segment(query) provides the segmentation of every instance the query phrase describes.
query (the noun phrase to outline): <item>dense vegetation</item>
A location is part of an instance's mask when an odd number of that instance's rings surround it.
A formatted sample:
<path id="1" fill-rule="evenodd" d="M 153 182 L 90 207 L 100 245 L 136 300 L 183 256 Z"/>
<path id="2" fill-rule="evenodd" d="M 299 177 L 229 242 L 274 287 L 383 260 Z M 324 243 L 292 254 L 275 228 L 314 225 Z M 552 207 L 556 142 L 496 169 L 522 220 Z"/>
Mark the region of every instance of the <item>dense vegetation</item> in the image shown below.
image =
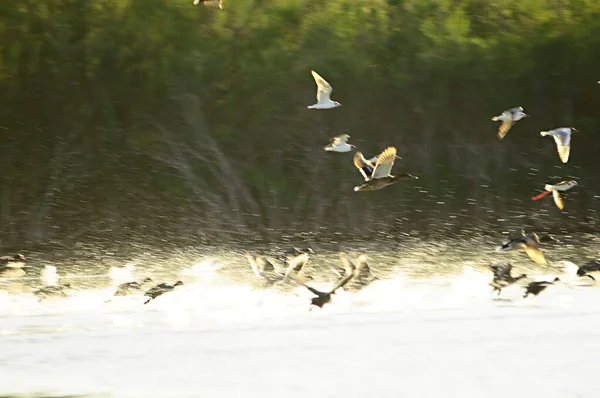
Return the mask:
<path id="1" fill-rule="evenodd" d="M 274 239 L 287 232 L 397 235 L 413 231 L 449 233 L 479 225 L 480 229 L 561 226 L 572 231 L 594 227 L 600 189 L 598 158 L 600 119 L 600 11 L 598 0 L 233 0 L 224 2 L 224 10 L 193 5 L 191 0 L 24 0 L 2 2 L 0 13 L 0 246 L 57 241 L 65 243 L 92 237 L 120 239 L 144 236 L 171 239 L 258 237 Z M 419 175 L 418 181 L 394 185 L 378 192 L 354 193 L 351 188 L 362 181 L 348 154 L 324 153 L 322 147 L 332 135 L 349 132 L 353 143 L 370 156 L 392 144 L 402 157 L 394 169 Z M 530 202 L 529 197 L 543 189 L 543 184 L 570 177 L 581 182 L 570 197 L 562 215 L 549 200 Z M 539 130 L 575 125 L 582 133 L 574 137 L 570 162 L 564 166 L 558 159 L 553 139 L 539 137 Z M 317 91 L 309 70 L 316 70 L 334 86 L 333 97 L 345 106 L 327 111 L 307 110 Z M 492 116 L 519 104 L 532 116 L 517 123 L 503 141 L 498 140 Z"/>

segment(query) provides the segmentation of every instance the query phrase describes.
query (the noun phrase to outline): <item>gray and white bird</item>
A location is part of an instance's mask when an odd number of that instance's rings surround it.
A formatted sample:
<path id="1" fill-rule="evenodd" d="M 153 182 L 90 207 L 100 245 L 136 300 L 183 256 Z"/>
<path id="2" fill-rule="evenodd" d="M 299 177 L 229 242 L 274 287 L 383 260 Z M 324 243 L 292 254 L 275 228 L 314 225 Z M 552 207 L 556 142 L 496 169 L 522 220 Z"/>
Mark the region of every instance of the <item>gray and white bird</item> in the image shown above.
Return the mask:
<path id="1" fill-rule="evenodd" d="M 501 114 L 492 118 L 492 121 L 500 121 L 502 122 L 498 130 L 498 138 L 503 139 L 514 123 L 520 120 L 528 115 L 523 112 L 523 107 L 517 107 L 506 110 Z"/>
<path id="2" fill-rule="evenodd" d="M 571 143 L 571 136 L 572 132 L 578 132 L 578 130 L 572 127 L 563 127 L 547 131 L 541 131 L 540 134 L 542 136 L 549 136 L 553 137 L 556 143 L 558 155 L 562 163 L 567 163 L 569 159 Z"/>
<path id="3" fill-rule="evenodd" d="M 326 146 L 324 148 L 325 151 L 342 152 L 350 152 L 356 146 L 346 143 L 350 137 L 348 134 L 342 134 L 332 138 L 331 142 Z"/>
<path id="4" fill-rule="evenodd" d="M 553 185 L 551 184 L 545 184 L 545 191 L 532 197 L 531 200 L 538 200 L 552 193 L 556 206 L 562 211 L 565 206 L 565 199 L 563 193 L 564 192 L 569 190 L 578 184 L 576 180 L 565 180 Z"/>
<path id="5" fill-rule="evenodd" d="M 313 70 L 311 72 L 317 85 L 317 103 L 308 106 L 307 109 L 330 109 L 338 107 L 343 105 L 336 101 L 332 101 L 330 98 L 333 89 L 330 84 L 317 73 Z"/>
<path id="6" fill-rule="evenodd" d="M 403 179 L 418 179 L 418 177 L 405 173 L 400 174 L 396 176 L 391 175 L 391 170 L 394 164 L 395 159 L 398 158 L 395 147 L 390 146 L 379 155 L 374 163 L 370 160 L 365 159 L 361 152 L 356 152 L 353 161 L 355 166 L 363 176 L 366 182 L 354 188 L 354 191 L 369 191 L 378 190 L 395 183 Z"/>
<path id="7" fill-rule="evenodd" d="M 216 7 L 223 9 L 222 2 L 222 0 L 194 0 L 193 4 L 196 5 L 200 4 L 201 3 L 205 5 L 205 6 Z"/>

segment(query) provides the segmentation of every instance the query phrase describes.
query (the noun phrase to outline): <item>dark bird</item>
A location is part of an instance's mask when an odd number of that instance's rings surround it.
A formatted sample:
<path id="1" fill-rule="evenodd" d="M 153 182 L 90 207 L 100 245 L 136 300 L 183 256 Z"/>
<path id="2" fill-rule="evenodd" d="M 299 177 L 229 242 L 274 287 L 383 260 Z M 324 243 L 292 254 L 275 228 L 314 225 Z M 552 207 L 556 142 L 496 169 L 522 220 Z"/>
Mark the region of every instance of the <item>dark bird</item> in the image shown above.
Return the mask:
<path id="1" fill-rule="evenodd" d="M 63 284 L 57 285 L 46 286 L 37 290 L 32 293 L 39 297 L 39 302 L 45 299 L 54 298 L 69 297 L 65 290 L 71 288 L 71 286 L 68 282 Z"/>
<path id="2" fill-rule="evenodd" d="M 12 256 L 4 256 L 0 257 L 0 277 L 11 278 L 18 278 L 25 277 L 26 273 L 24 267 L 26 266 L 27 262 L 26 258 L 21 254 L 16 254 Z"/>
<path id="3" fill-rule="evenodd" d="M 147 283 L 152 281 L 152 279 L 148 277 L 139 282 L 137 281 L 128 282 L 118 285 L 116 290 L 114 296 L 123 296 L 127 295 L 133 291 L 138 290 L 139 290 Z"/>
<path id="4" fill-rule="evenodd" d="M 331 295 L 336 293 L 337 289 L 344 287 L 355 275 L 355 266 L 340 253 L 340 257 L 344 263 L 346 261 L 350 264 L 348 268 L 353 270 L 346 275 L 328 292 L 322 292 L 316 289 L 304 284 L 302 285 L 316 295 L 316 297 L 311 298 L 311 306 L 316 306 L 322 308 L 325 304 L 329 303 L 331 299 Z"/>
<path id="5" fill-rule="evenodd" d="M 501 289 L 511 285 L 522 279 L 527 277 L 526 273 L 515 277 L 511 275 L 512 268 L 512 264 L 507 263 L 505 264 L 493 264 L 489 266 L 493 273 L 493 279 L 490 284 L 498 294 L 499 296 Z"/>
<path id="6" fill-rule="evenodd" d="M 395 146 L 389 146 L 377 157 L 375 164 L 370 160 L 365 159 L 361 152 L 356 152 L 353 158 L 353 162 L 355 166 L 363 176 L 366 182 L 354 188 L 354 191 L 369 191 L 378 190 L 402 180 L 413 179 L 418 179 L 418 177 L 405 173 L 395 176 L 391 174 L 391 170 L 394 164 L 396 158 L 398 158 Z"/>
<path id="7" fill-rule="evenodd" d="M 600 276 L 600 260 L 592 260 L 582 266 L 578 266 L 577 275 L 581 277 L 587 277 L 595 281 L 596 281 L 596 278 Z"/>
<path id="8" fill-rule="evenodd" d="M 547 262 L 543 253 L 540 248 L 540 242 L 537 234 L 533 233 L 529 235 L 525 235 L 522 230 L 522 235 L 523 236 L 511 239 L 506 243 L 502 245 L 499 249 L 501 251 L 508 251 L 518 249 L 524 249 L 527 255 L 535 262 L 540 265 L 547 265 Z"/>
<path id="9" fill-rule="evenodd" d="M 183 281 L 177 281 L 174 285 L 170 285 L 166 283 L 163 283 L 156 286 L 147 291 L 144 295 L 145 296 L 149 297 L 147 301 L 143 302 L 146 304 L 160 296 L 173 290 L 178 286 L 183 285 Z"/>
<path id="10" fill-rule="evenodd" d="M 530 283 L 526 286 L 526 290 L 524 294 L 523 298 L 526 298 L 529 294 L 537 295 L 544 290 L 549 286 L 555 284 L 553 283 L 558 282 L 561 280 L 557 277 L 552 281 L 535 281 Z"/>

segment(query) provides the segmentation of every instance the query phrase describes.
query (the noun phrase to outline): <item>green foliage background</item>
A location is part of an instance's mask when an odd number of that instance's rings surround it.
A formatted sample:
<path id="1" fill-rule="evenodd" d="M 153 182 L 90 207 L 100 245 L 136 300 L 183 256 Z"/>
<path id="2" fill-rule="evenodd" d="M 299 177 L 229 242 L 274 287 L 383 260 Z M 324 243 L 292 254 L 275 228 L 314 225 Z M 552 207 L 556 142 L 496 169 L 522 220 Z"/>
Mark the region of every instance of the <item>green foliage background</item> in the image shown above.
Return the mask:
<path id="1" fill-rule="evenodd" d="M 338 234 L 372 236 L 408 233 L 457 233 L 477 229 L 483 232 L 514 228 L 595 230 L 600 182 L 598 157 L 600 117 L 600 3 L 596 0 L 271 0 L 225 0 L 223 10 L 193 5 L 191 0 L 20 0 L 0 3 L 0 245 L 5 247 L 34 242 L 71 242 L 87 238 L 121 239 L 136 236 L 163 239 L 277 239 L 288 233 Z M 361 182 L 348 154 L 326 153 L 321 149 L 332 135 L 349 132 L 353 142 L 370 157 L 388 145 L 395 145 L 401 157 L 394 169 L 419 175 L 420 180 L 369 193 L 354 193 L 351 188 Z M 576 177 L 581 185 L 569 196 L 568 211 L 561 214 L 549 199 L 538 203 L 529 200 L 545 183 Z M 560 164 L 552 139 L 539 137 L 539 131 L 564 126 L 578 127 L 568 165 Z M 316 88 L 309 71 L 314 68 L 334 86 L 333 97 L 345 106 L 324 112 L 305 109 L 315 101 Z M 498 141 L 492 116 L 519 104 L 532 116 L 516 124 L 504 140 Z"/>

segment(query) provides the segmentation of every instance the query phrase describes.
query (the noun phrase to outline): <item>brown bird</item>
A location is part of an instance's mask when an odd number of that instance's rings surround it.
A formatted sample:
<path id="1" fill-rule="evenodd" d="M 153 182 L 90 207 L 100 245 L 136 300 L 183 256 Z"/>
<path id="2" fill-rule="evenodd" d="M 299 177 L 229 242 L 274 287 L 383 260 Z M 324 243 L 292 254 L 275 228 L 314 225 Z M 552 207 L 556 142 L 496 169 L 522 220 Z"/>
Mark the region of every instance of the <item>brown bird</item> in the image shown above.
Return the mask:
<path id="1" fill-rule="evenodd" d="M 540 242 L 537 234 L 533 233 L 526 235 L 522 231 L 522 236 L 510 240 L 499 248 L 500 251 L 508 251 L 518 249 L 524 249 L 528 256 L 535 262 L 540 265 L 547 265 L 547 262 L 543 253 L 540 248 Z"/>
<path id="2" fill-rule="evenodd" d="M 366 182 L 354 188 L 354 191 L 369 191 L 378 190 L 404 179 L 418 179 L 418 177 L 405 173 L 395 176 L 390 174 L 396 158 L 399 158 L 395 147 L 391 146 L 385 149 L 377 158 L 374 165 L 371 160 L 365 159 L 361 152 L 356 152 L 353 158 L 353 163 L 363 176 Z"/>

